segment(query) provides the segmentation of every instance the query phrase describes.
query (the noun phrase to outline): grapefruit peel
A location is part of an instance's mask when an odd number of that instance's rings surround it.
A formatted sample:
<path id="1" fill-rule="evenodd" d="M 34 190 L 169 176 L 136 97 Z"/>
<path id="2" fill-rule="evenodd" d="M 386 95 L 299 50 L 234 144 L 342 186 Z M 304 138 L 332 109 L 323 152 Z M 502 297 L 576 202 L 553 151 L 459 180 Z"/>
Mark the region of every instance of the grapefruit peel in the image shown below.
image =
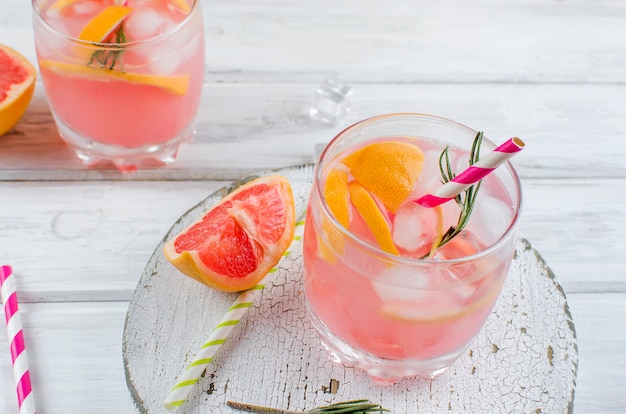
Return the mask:
<path id="1" fill-rule="evenodd" d="M 90 20 L 82 29 L 78 36 L 78 40 L 97 46 L 75 44 L 74 49 L 76 54 L 83 59 L 87 60 L 91 63 L 94 59 L 106 61 L 113 58 L 113 65 L 117 64 L 117 59 L 124 50 L 122 44 L 127 43 L 122 28 L 122 22 L 129 16 L 133 9 L 129 7 L 120 5 L 113 5 L 107 7 Z M 108 42 L 115 45 L 115 48 L 96 47 Z"/>
<path id="2" fill-rule="evenodd" d="M 348 229 L 350 220 L 350 203 L 357 210 L 383 251 L 396 255 L 401 255 L 394 243 L 389 224 L 378 204 L 382 204 L 390 213 L 395 213 L 409 196 L 422 170 L 425 155 L 417 146 L 408 142 L 390 141 L 379 141 L 360 148 L 345 157 L 338 166 L 329 171 L 324 188 L 324 198 L 333 216 L 344 228 Z M 323 229 L 331 246 L 341 255 L 343 251 L 343 241 L 329 223 L 323 222 Z M 322 251 L 322 256 L 332 263 L 329 253 Z"/>
<path id="3" fill-rule="evenodd" d="M 40 69 L 50 70 L 62 75 L 68 75 L 81 78 L 103 81 L 104 82 L 114 79 L 119 81 L 156 87 L 176 95 L 183 96 L 187 93 L 189 87 L 190 79 L 189 75 L 171 76 L 161 76 L 112 70 L 105 68 L 97 68 L 84 65 L 48 60 L 43 60 L 39 62 Z"/>
<path id="4" fill-rule="evenodd" d="M 293 240 L 295 228 L 295 210 L 293 194 L 288 179 L 276 174 L 255 179 L 243 185 L 223 198 L 197 220 L 166 243 L 163 249 L 164 256 L 179 270 L 186 275 L 206 285 L 221 291 L 232 292 L 244 291 L 253 287 L 277 264 Z"/>
<path id="5" fill-rule="evenodd" d="M 391 213 L 395 213 L 404 202 L 411 192 L 422 170 L 424 159 L 424 154 L 417 146 L 407 142 L 389 141 L 382 141 L 373 143 L 358 149 L 344 158 L 343 163 L 348 166 L 353 177 L 367 190 L 379 200 Z"/>
<path id="6" fill-rule="evenodd" d="M 132 12 L 132 8 L 125 6 L 114 5 L 106 8 L 90 20 L 80 33 L 78 37 L 79 39 L 87 42 L 100 43 L 108 39 L 111 35 L 128 15 Z"/>
<path id="7" fill-rule="evenodd" d="M 383 251 L 395 255 L 400 255 L 393 241 L 390 229 L 386 219 L 378 207 L 375 200 L 365 188 L 355 181 L 351 181 L 348 186 L 352 203 L 359 214 L 363 219 Z"/>
<path id="8" fill-rule="evenodd" d="M 340 164 L 338 167 L 331 169 L 328 173 L 324 187 L 324 198 L 334 218 L 345 228 L 349 228 L 350 218 L 350 211 L 348 187 L 348 171 L 346 166 Z M 344 252 L 345 245 L 341 234 L 324 215 L 321 219 L 322 233 L 324 237 L 319 236 L 317 241 L 320 255 L 327 263 L 335 264 L 337 256 L 341 256 Z"/>
<path id="9" fill-rule="evenodd" d="M 324 198 L 333 215 L 341 225 L 347 229 L 350 222 L 349 203 L 348 180 L 348 172 L 341 169 L 335 168 L 328 173 L 324 187 Z"/>
<path id="10" fill-rule="evenodd" d="M 27 108 L 31 100 L 34 91 L 36 76 L 36 71 L 32 64 L 18 52 L 7 46 L 0 44 L 0 137 L 8 131 L 20 120 Z"/>

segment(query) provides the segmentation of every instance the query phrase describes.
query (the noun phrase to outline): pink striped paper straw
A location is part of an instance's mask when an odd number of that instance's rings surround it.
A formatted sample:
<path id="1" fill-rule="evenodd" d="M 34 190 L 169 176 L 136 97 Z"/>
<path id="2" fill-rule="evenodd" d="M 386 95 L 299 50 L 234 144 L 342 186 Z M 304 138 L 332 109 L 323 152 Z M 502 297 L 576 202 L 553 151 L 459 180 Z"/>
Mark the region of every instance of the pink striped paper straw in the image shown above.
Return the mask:
<path id="1" fill-rule="evenodd" d="M 30 376 L 22 328 L 22 324 L 18 306 L 17 296 L 13 274 L 10 266 L 0 266 L 0 290 L 2 301 L 4 304 L 4 311 L 12 361 L 19 409 L 19 414 L 35 414 L 35 410 L 34 399 L 32 391 Z"/>
<path id="2" fill-rule="evenodd" d="M 486 156 L 478 160 L 475 164 L 471 166 L 451 180 L 440 187 L 431 194 L 425 195 L 414 201 L 424 207 L 434 207 L 453 199 L 459 194 L 471 186 L 479 181 L 524 148 L 525 144 L 520 138 L 514 137 L 508 140 L 499 146 Z"/>

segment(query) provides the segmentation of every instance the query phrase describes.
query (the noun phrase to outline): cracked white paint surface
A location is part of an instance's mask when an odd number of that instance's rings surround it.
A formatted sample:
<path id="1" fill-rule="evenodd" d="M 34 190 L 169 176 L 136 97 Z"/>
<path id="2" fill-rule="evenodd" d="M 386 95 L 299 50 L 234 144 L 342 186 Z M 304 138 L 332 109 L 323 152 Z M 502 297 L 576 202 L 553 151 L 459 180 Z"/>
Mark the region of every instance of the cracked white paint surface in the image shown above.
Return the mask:
<path id="1" fill-rule="evenodd" d="M 218 354 L 216 359 L 179 413 L 232 413 L 225 403 L 230 400 L 294 410 L 302 410 L 344 400 L 367 398 L 396 413 L 475 412 L 567 413 L 572 411 L 578 358 L 574 326 L 563 291 L 550 270 L 528 241 L 523 239 L 518 242 L 516 256 L 500 298 L 486 325 L 470 348 L 445 375 L 434 381 L 407 379 L 392 386 L 377 386 L 362 371 L 331 364 L 323 352 L 316 335 L 307 318 L 301 281 L 302 267 L 300 243 L 295 243 L 291 255 L 284 258 L 256 302 Z M 161 413 L 163 399 L 179 375 L 237 295 L 210 290 L 179 273 L 162 257 L 160 244 L 144 271 L 130 306 L 124 333 L 123 352 L 128 385 L 140 412 Z M 304 208 L 309 191 L 312 167 L 282 169 L 292 184 L 299 214 Z M 174 234 L 186 226 L 222 195 L 216 194 L 192 209 L 172 227 L 169 234 Z"/>

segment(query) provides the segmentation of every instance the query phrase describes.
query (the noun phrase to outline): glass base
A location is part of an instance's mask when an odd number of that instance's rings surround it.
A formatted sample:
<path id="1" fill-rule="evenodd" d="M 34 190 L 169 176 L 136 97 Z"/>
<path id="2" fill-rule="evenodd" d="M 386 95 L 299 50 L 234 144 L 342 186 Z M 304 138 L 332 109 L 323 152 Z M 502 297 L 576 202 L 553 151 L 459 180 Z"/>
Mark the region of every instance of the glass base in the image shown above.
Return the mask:
<path id="1" fill-rule="evenodd" d="M 136 147 L 127 147 L 104 144 L 85 137 L 76 132 L 65 123 L 52 111 L 60 136 L 67 144 L 71 146 L 77 156 L 87 168 L 93 168 L 105 163 L 112 163 L 120 172 L 127 173 L 133 172 L 140 168 L 155 168 L 164 166 L 175 161 L 180 144 L 194 137 L 195 119 L 179 134 L 167 142 Z"/>
<path id="2" fill-rule="evenodd" d="M 312 324 L 318 333 L 323 347 L 332 362 L 336 364 L 351 366 L 364 370 L 375 383 L 382 385 L 390 385 L 398 382 L 404 378 L 415 377 L 433 380 L 439 377 L 445 373 L 450 367 L 465 351 L 466 347 L 452 353 L 426 360 L 416 360 L 412 359 L 402 360 L 395 360 L 380 358 L 367 352 L 353 348 L 331 333 L 328 329 L 307 304 L 308 312 Z"/>

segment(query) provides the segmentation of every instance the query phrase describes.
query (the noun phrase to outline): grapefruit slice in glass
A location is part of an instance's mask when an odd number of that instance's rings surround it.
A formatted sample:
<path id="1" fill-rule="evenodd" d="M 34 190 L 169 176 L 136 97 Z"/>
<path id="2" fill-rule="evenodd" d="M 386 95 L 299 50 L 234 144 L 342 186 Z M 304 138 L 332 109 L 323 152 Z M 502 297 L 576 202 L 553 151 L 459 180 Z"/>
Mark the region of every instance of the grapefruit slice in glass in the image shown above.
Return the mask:
<path id="1" fill-rule="evenodd" d="M 164 246 L 164 255 L 175 267 L 188 276 L 218 290 L 230 292 L 243 291 L 256 285 L 278 261 L 292 242 L 295 225 L 295 213 L 294 200 L 290 184 L 286 178 L 278 175 L 271 175 L 255 179 L 240 187 L 225 197 L 199 219 L 177 235 Z"/>
<path id="2" fill-rule="evenodd" d="M 98 43 L 103 42 L 118 28 L 121 23 L 132 11 L 131 7 L 113 5 L 104 9 L 92 19 L 88 23 L 82 30 L 78 38 L 85 41 Z"/>
<path id="3" fill-rule="evenodd" d="M 408 142 L 386 141 L 381 141 L 363 147 L 346 156 L 343 161 L 350 169 L 351 174 L 361 185 L 381 202 L 391 213 L 395 213 L 404 202 L 411 192 L 422 170 L 424 158 L 423 152 L 415 145 Z"/>
<path id="4" fill-rule="evenodd" d="M 148 74 L 125 72 L 103 68 L 96 68 L 85 65 L 47 60 L 39 60 L 39 69 L 52 71 L 60 75 L 104 82 L 119 81 L 140 85 L 144 85 L 156 87 L 173 94 L 183 96 L 186 94 L 189 88 L 190 79 L 189 75 L 169 76 L 161 76 Z"/>

